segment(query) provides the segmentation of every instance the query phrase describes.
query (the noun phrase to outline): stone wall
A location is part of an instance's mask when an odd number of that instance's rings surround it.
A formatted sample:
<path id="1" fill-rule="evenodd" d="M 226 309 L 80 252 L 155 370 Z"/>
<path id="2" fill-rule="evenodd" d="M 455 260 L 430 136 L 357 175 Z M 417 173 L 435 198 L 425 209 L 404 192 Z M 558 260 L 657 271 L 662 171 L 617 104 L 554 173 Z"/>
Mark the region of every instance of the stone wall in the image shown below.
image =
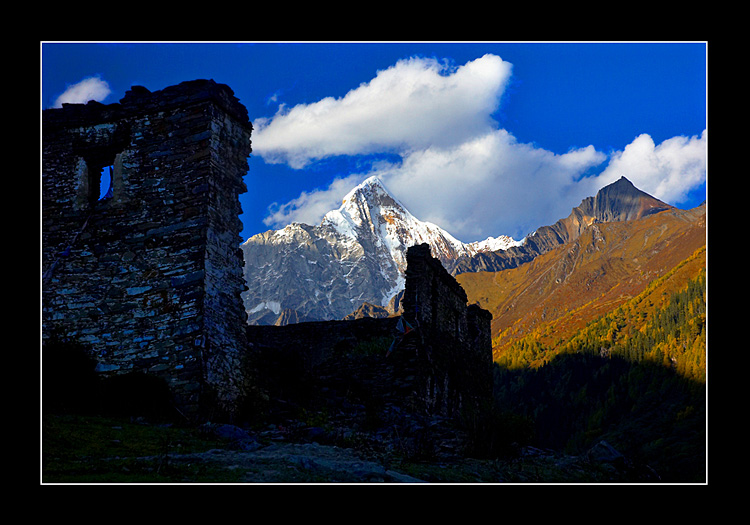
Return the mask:
<path id="1" fill-rule="evenodd" d="M 103 375 L 139 371 L 165 377 L 174 393 L 179 407 L 195 414 L 203 404 L 231 413 L 245 386 L 240 364 L 246 346 L 245 313 L 239 296 L 244 289 L 243 260 L 240 246 L 239 194 L 247 191 L 242 178 L 247 172 L 252 127 L 245 110 L 228 87 L 206 79 L 182 83 L 153 93 L 136 85 L 116 104 L 76 104 L 43 111 L 42 235 L 43 255 L 42 332 L 45 339 L 53 335 L 83 343 L 93 350 Z M 111 194 L 99 200 L 100 171 L 111 167 Z"/>
<path id="2" fill-rule="evenodd" d="M 261 349 L 266 348 L 294 353 L 303 362 L 306 367 L 313 368 L 330 358 L 333 353 L 347 353 L 362 343 L 381 338 L 394 338 L 397 332 L 398 317 L 388 318 L 363 318 L 359 319 L 305 322 L 281 326 L 263 325 L 247 325 L 246 329 L 251 349 Z"/>

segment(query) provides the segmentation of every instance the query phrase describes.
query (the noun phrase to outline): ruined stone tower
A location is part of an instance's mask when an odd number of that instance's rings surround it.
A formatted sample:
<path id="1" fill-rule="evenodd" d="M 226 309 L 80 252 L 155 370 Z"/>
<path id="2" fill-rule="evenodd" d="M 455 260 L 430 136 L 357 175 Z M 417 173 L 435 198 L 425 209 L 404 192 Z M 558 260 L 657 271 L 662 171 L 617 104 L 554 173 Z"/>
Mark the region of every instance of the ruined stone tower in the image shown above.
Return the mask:
<path id="1" fill-rule="evenodd" d="M 135 86 L 117 104 L 73 104 L 43 111 L 42 238 L 43 338 L 56 335 L 77 341 L 90 348 L 103 375 L 139 371 L 166 378 L 179 408 L 195 415 L 204 409 L 233 413 L 245 387 L 240 360 L 246 344 L 245 313 L 239 294 L 245 289 L 239 234 L 241 230 L 239 195 L 247 190 L 242 179 L 248 168 L 252 127 L 245 108 L 227 86 L 208 80 L 195 80 L 154 92 Z M 110 191 L 100 198 L 107 183 Z M 111 182 L 103 181 L 111 172 Z"/>
<path id="2" fill-rule="evenodd" d="M 432 256 L 428 243 L 410 247 L 407 252 L 407 267 L 405 279 L 405 289 L 402 301 L 404 319 L 416 329 L 428 371 L 421 395 L 430 411 L 454 416 L 463 410 L 475 408 L 492 396 L 492 354 L 490 329 L 492 314 L 475 304 L 467 305 L 467 295 L 456 279 L 447 272 L 438 259 Z"/>

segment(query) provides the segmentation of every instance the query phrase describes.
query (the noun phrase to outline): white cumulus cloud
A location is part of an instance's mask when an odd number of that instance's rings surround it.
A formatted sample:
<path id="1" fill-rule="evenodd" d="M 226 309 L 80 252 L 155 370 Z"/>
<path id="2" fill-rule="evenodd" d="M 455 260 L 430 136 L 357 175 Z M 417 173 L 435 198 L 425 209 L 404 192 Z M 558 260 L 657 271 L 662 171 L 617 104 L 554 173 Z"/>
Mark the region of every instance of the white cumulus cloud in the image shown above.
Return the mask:
<path id="1" fill-rule="evenodd" d="M 100 102 L 106 98 L 111 92 L 109 84 L 97 76 L 86 78 L 75 84 L 69 85 L 66 89 L 55 101 L 54 107 L 61 108 L 63 103 L 86 103 L 91 100 Z"/>
<path id="2" fill-rule="evenodd" d="M 296 106 L 290 109 L 282 107 L 272 119 L 255 120 L 254 152 L 268 162 L 284 162 L 295 168 L 302 168 L 312 161 L 335 155 L 352 155 L 386 151 L 405 151 L 460 142 L 487 131 L 493 124 L 490 115 L 497 109 L 500 97 L 511 75 L 511 65 L 493 54 L 485 56 L 454 69 L 434 59 L 413 58 L 400 61 L 390 68 L 379 72 L 374 79 L 357 87 L 340 99 L 329 97 L 311 104 Z"/>

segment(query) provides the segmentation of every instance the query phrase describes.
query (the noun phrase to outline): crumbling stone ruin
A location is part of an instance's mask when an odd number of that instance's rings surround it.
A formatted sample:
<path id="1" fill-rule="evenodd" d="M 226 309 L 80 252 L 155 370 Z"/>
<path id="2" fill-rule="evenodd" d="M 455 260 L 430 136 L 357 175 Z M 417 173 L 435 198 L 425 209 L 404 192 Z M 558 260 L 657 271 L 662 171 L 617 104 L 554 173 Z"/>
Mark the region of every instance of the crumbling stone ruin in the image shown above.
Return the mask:
<path id="1" fill-rule="evenodd" d="M 431 256 L 428 244 L 409 247 L 407 254 L 407 266 L 403 302 L 403 318 L 415 329 L 415 336 L 419 337 L 417 349 L 422 351 L 429 370 L 423 390 L 424 401 L 429 410 L 451 416 L 458 413 L 469 405 L 476 405 L 492 397 L 492 357 L 490 325 L 492 314 L 475 304 L 467 305 L 467 295 L 456 279 L 447 272 L 438 259 Z"/>
<path id="2" fill-rule="evenodd" d="M 166 378 L 177 405 L 187 412 L 196 413 L 208 405 L 231 413 L 245 388 L 240 364 L 246 344 L 245 312 L 239 295 L 245 288 L 239 233 L 241 229 L 239 195 L 247 190 L 242 179 L 248 170 L 252 127 L 246 111 L 228 87 L 207 79 L 183 83 L 154 92 L 135 85 L 117 104 L 73 104 L 43 111 L 42 238 L 43 253 L 42 338 L 57 336 L 85 344 L 94 351 L 101 374 L 119 374 L 138 371 Z M 101 197 L 102 173 L 111 177 L 110 190 Z"/>
<path id="3" fill-rule="evenodd" d="M 42 236 L 42 341 L 58 338 L 80 342 L 90 349 L 103 376 L 140 372 L 165 379 L 181 412 L 198 419 L 232 417 L 248 405 L 249 392 L 257 392 L 252 361 L 262 351 L 291 356 L 288 362 L 319 366 L 332 380 L 352 378 L 341 362 L 357 368 L 360 362 L 351 352 L 369 340 L 387 341 L 387 352 L 361 370 L 381 386 L 379 393 L 419 412 L 451 416 L 492 396 L 490 314 L 474 305 L 468 306 L 465 292 L 424 245 L 409 248 L 402 316 L 299 324 L 282 327 L 249 326 L 240 295 L 246 288 L 243 273 L 239 195 L 247 190 L 243 181 L 248 168 L 252 128 L 247 112 L 228 87 L 209 80 L 195 80 L 153 92 L 135 85 L 117 104 L 73 104 L 43 111 Z M 105 192 L 104 174 L 110 175 L 109 190 Z"/>

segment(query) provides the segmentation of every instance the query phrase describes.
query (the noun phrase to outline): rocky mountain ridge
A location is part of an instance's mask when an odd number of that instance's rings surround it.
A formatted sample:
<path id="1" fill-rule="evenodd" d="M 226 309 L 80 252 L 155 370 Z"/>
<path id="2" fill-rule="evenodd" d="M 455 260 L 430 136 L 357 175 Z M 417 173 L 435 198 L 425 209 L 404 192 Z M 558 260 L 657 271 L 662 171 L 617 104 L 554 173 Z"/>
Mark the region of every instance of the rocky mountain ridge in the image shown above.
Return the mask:
<path id="1" fill-rule="evenodd" d="M 570 241 L 577 239 L 585 228 L 595 223 L 630 221 L 673 208 L 669 205 L 636 188 L 627 178 L 621 176 L 619 180 L 600 189 L 595 196 L 583 199 L 580 205 L 572 209 L 570 215 L 549 226 L 543 226 L 525 238 L 523 243 L 503 250 L 487 251 L 468 256 L 463 256 L 451 267 L 454 275 L 471 272 L 488 271 L 492 272 L 516 267 L 532 260 L 536 257 Z"/>

